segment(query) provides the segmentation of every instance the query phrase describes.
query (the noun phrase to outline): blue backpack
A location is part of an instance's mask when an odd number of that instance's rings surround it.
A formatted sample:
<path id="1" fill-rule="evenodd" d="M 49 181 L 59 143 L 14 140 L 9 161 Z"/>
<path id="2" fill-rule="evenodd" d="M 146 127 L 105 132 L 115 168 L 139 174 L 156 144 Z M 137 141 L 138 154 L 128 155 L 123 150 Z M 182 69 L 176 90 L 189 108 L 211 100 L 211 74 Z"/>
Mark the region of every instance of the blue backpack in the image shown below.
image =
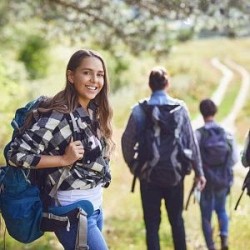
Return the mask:
<path id="1" fill-rule="evenodd" d="M 27 177 L 25 170 L 8 166 L 4 166 L 6 167 L 0 169 L 1 179 L 1 185 L 4 189 L 0 196 L 0 206 L 1 212 L 5 222 L 8 232 L 12 237 L 21 242 L 26 243 L 32 242 L 44 234 L 40 229 L 40 225 L 42 217 L 42 203 L 40 199 L 39 193 L 39 189 L 31 184 Z"/>
<path id="2" fill-rule="evenodd" d="M 207 184 L 212 187 L 216 189 L 226 188 L 230 188 L 233 182 L 233 172 L 231 167 L 229 164 L 229 160 L 232 153 L 232 149 L 227 137 L 225 130 L 221 126 L 212 127 L 208 128 L 204 127 L 199 128 L 198 131 L 200 131 L 201 135 L 200 143 L 199 143 L 204 172 L 207 180 Z"/>
<path id="3" fill-rule="evenodd" d="M 30 170 L 25 168 L 9 166 L 7 160 L 7 153 L 11 143 L 20 132 L 28 113 L 29 112 L 37 108 L 39 104 L 46 97 L 40 97 L 37 99 L 30 102 L 24 107 L 17 110 L 11 124 L 14 129 L 12 139 L 5 147 L 4 153 L 6 160 L 6 166 L 0 166 L 0 210 L 10 237 L 11 236 L 18 241 L 25 243 L 29 243 L 41 237 L 44 233 L 44 231 L 54 231 L 55 228 L 60 226 L 67 227 L 70 223 L 71 220 L 75 220 L 77 216 L 84 217 L 81 221 L 84 221 L 83 230 L 86 236 L 87 224 L 87 217 L 93 213 L 93 206 L 89 201 L 85 200 L 66 206 L 61 206 L 57 207 L 51 206 L 46 209 L 41 198 L 40 188 L 40 183 L 38 183 L 31 181 L 31 171 L 39 171 L 37 170 Z M 85 236 L 84 242 L 77 242 L 88 250 Z M 72 122 L 74 126 L 76 125 Z"/>
<path id="4" fill-rule="evenodd" d="M 227 139 L 226 133 L 224 129 L 218 126 L 209 128 L 203 127 L 199 129 L 201 133 L 200 148 L 202 160 L 204 165 L 206 165 L 210 167 L 221 167 L 225 165 L 227 161 L 231 149 Z"/>
<path id="5" fill-rule="evenodd" d="M 17 110 L 14 118 L 11 123 L 13 130 L 12 140 L 7 144 L 4 150 L 4 155 L 6 159 L 6 166 L 0 167 L 0 183 L 1 187 L 0 204 L 0 209 L 6 225 L 9 234 L 18 241 L 25 243 L 31 242 L 43 235 L 43 233 L 40 229 L 40 225 L 42 217 L 42 203 L 39 196 L 40 192 L 37 186 L 32 185 L 28 177 L 29 175 L 29 170 L 15 167 L 9 166 L 7 162 L 7 152 L 9 149 L 11 143 L 19 132 L 24 123 L 27 113 L 38 106 L 43 97 L 42 97 L 30 102 L 24 107 Z"/>

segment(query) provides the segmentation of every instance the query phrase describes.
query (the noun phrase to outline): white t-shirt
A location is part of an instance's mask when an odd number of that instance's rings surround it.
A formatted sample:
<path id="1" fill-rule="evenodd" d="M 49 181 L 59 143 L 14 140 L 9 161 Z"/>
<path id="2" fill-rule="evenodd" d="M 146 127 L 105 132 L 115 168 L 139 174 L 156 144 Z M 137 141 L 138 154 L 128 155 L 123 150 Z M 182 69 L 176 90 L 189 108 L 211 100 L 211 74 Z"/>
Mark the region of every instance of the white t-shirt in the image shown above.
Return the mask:
<path id="1" fill-rule="evenodd" d="M 74 190 L 58 191 L 57 194 L 58 199 L 61 205 L 63 206 L 71 204 L 77 201 L 83 200 L 87 200 L 91 202 L 93 204 L 94 210 L 96 210 L 100 208 L 102 203 L 102 199 L 103 189 L 101 184 L 91 189 L 78 190 Z"/>

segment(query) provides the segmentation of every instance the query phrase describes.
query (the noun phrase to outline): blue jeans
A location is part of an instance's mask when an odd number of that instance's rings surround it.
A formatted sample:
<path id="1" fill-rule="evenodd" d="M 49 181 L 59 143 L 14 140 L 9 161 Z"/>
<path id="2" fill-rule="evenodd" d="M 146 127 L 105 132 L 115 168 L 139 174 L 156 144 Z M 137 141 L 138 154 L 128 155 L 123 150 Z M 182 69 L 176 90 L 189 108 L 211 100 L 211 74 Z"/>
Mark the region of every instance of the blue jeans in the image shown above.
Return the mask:
<path id="1" fill-rule="evenodd" d="M 103 214 L 102 209 L 97 209 L 88 219 L 88 226 L 87 239 L 87 243 L 89 247 L 89 250 L 107 250 L 108 248 L 104 238 L 101 231 L 102 231 L 103 223 Z M 55 233 L 59 241 L 63 246 L 65 250 L 74 250 L 75 248 L 76 237 L 77 233 L 77 229 L 78 223 L 73 223 L 75 224 L 71 224 L 70 231 L 67 231 L 66 228 L 61 228 L 55 231 Z"/>
<path id="2" fill-rule="evenodd" d="M 179 185 L 172 187 L 166 188 L 158 187 L 158 186 L 141 181 L 140 186 L 142 205 L 146 230 L 146 241 L 148 250 L 160 250 L 159 233 L 158 234 L 159 229 L 161 220 L 161 200 L 163 199 L 165 202 L 165 207 L 167 211 L 169 221 L 171 226 L 174 245 L 174 250 L 186 250 L 185 232 L 184 223 L 182 216 L 183 208 L 183 180 Z"/>
<path id="3" fill-rule="evenodd" d="M 226 199 L 228 192 L 228 188 L 224 188 L 220 190 L 216 190 L 205 188 L 205 189 L 201 194 L 200 206 L 201 210 L 202 227 L 205 240 L 208 248 L 211 249 L 214 247 L 214 243 L 213 239 L 211 221 L 213 211 L 215 211 L 216 212 L 219 224 L 220 235 L 223 236 L 228 236 L 228 227 L 229 221 L 228 216 L 226 210 Z"/>

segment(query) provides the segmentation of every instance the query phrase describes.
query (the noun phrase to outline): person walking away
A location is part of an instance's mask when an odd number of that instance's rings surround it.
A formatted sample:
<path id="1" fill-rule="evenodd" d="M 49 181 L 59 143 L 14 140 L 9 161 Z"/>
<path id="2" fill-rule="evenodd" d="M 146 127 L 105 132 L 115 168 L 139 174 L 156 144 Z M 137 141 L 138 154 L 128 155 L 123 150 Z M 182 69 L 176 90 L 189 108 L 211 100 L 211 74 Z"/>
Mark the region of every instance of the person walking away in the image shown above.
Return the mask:
<path id="1" fill-rule="evenodd" d="M 212 214 L 215 210 L 218 219 L 221 242 L 221 250 L 228 250 L 228 236 L 229 218 L 226 209 L 227 196 L 233 183 L 233 167 L 238 160 L 238 153 L 235 141 L 232 135 L 219 125 L 215 120 L 215 116 L 217 112 L 217 106 L 211 99 L 204 99 L 199 103 L 199 108 L 204 120 L 204 126 L 198 128 L 195 132 L 200 149 L 205 176 L 207 180 L 206 186 L 201 193 L 200 205 L 203 233 L 207 246 L 209 250 L 215 250 L 216 248 L 213 238 L 213 232 L 211 222 Z"/>
<path id="2" fill-rule="evenodd" d="M 75 52 L 71 57 L 68 63 L 66 71 L 66 84 L 65 88 L 54 96 L 46 99 L 40 103 L 38 109 L 27 117 L 23 134 L 15 139 L 7 153 L 9 164 L 17 167 L 22 166 L 35 169 L 39 172 L 46 170 L 45 182 L 47 192 L 50 193 L 55 183 L 59 183 L 59 180 L 65 170 L 67 174 L 60 185 L 56 195 L 60 205 L 64 206 L 69 205 L 81 200 L 88 200 L 93 204 L 94 212 L 88 219 L 87 238 L 87 243 L 90 250 L 107 250 L 108 248 L 102 233 L 103 222 L 102 201 L 102 197 L 103 187 L 107 187 L 111 180 L 109 164 L 110 154 L 113 147 L 112 134 L 112 129 L 110 125 L 112 113 L 108 98 L 108 77 L 105 63 L 102 57 L 95 51 L 83 49 Z M 55 230 L 55 234 L 65 250 L 74 250 L 75 248 L 77 233 L 77 222 L 71 223 L 69 232 L 66 228 L 59 228 Z M 73 141 L 72 121 L 69 117 L 70 113 L 73 113 L 74 119 L 80 130 L 78 140 Z"/>
<path id="3" fill-rule="evenodd" d="M 177 145 L 183 145 L 189 153 L 190 162 L 195 172 L 196 180 L 202 190 L 206 182 L 202 168 L 199 150 L 191 125 L 187 108 L 183 101 L 170 97 L 167 92 L 169 85 L 169 75 L 164 67 L 159 66 L 152 69 L 149 76 L 149 86 L 152 92 L 151 97 L 142 104 L 138 104 L 134 106 L 121 139 L 123 156 L 125 161 L 132 171 L 137 172 L 140 182 L 140 190 L 144 220 L 146 229 L 146 244 L 148 250 L 160 250 L 159 230 L 161 219 L 161 201 L 164 200 L 172 231 L 174 250 L 185 250 L 186 246 L 184 222 L 182 217 L 183 207 L 185 164 L 184 162 L 179 161 L 179 156 L 183 153 Z M 149 149 L 141 156 L 146 158 L 154 151 L 153 159 L 148 159 L 143 163 L 139 161 L 140 171 L 134 168 L 136 150 L 139 141 L 139 147 L 143 148 L 146 144 L 150 144 Z M 149 128 L 147 126 L 159 118 L 159 122 L 170 119 L 165 125 L 152 133 L 148 130 L 157 127 L 157 123 Z M 141 143 L 140 138 L 146 139 L 151 133 L 152 137 Z M 158 165 L 153 163 L 155 159 L 158 159 Z M 154 138 L 156 133 L 160 134 L 158 138 Z M 165 141 L 165 138 L 170 138 L 170 141 Z M 140 157 L 140 148 L 139 150 L 139 159 Z M 173 116 L 174 112 L 177 116 Z M 154 119 L 150 118 L 154 115 Z M 158 154 L 156 149 L 159 149 Z M 163 136 L 168 134 L 170 136 Z"/>
<path id="4" fill-rule="evenodd" d="M 241 157 L 241 162 L 244 167 L 249 167 L 250 165 L 250 130 L 249 130 L 246 136 L 244 146 Z"/>

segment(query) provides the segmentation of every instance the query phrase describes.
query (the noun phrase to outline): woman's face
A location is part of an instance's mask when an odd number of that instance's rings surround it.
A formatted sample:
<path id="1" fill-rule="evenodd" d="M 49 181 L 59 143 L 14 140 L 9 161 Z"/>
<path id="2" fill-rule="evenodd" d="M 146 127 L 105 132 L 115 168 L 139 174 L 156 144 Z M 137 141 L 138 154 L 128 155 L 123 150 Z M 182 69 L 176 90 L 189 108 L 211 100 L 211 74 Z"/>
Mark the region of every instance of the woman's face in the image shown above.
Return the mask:
<path id="1" fill-rule="evenodd" d="M 87 57 L 82 60 L 80 65 L 77 67 L 75 71 L 68 70 L 67 74 L 69 82 L 71 82 L 74 86 L 77 93 L 78 98 L 81 105 L 86 108 L 90 100 L 94 99 L 101 90 L 103 88 L 104 82 L 104 70 L 103 65 L 101 60 L 95 57 Z"/>

